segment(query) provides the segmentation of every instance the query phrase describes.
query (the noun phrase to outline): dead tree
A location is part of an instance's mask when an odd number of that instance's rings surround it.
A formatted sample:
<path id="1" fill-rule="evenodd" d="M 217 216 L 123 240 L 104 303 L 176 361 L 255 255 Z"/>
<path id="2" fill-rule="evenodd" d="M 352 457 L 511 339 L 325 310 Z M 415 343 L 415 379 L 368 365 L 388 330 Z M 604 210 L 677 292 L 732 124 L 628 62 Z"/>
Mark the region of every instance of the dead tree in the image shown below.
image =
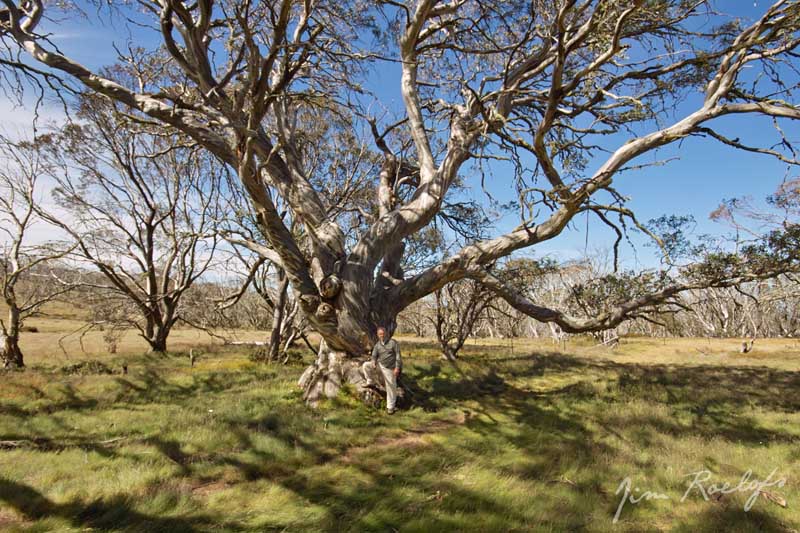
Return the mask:
<path id="1" fill-rule="evenodd" d="M 41 312 L 42 306 L 64 295 L 75 287 L 75 278 L 59 271 L 55 263 L 70 252 L 71 248 L 60 248 L 35 237 L 34 232 L 44 230 L 52 233 L 54 228 L 37 216 L 37 207 L 45 188 L 46 163 L 35 143 L 23 140 L 15 141 L 8 138 L 0 138 L 0 230 L 5 236 L 0 252 L 0 287 L 4 301 L 8 309 L 7 321 L 0 319 L 0 358 L 4 367 L 24 367 L 24 357 L 19 345 L 20 334 L 25 320 Z"/>

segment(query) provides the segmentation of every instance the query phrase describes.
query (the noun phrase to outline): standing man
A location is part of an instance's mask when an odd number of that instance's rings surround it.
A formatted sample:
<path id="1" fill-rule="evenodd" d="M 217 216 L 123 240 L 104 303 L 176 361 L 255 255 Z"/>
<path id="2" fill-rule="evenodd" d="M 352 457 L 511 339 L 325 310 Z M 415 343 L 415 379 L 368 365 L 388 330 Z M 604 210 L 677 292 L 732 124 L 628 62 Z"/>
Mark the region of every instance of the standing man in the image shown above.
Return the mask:
<path id="1" fill-rule="evenodd" d="M 375 345 L 372 352 L 371 360 L 366 362 L 361 366 L 366 377 L 368 384 L 374 384 L 370 377 L 375 368 L 379 369 L 384 378 L 386 388 L 387 402 L 387 412 L 392 415 L 395 411 L 397 387 L 397 380 L 402 368 L 402 364 L 400 350 L 398 343 L 393 339 L 386 340 L 386 329 L 380 326 L 377 330 L 377 335 L 379 340 Z"/>

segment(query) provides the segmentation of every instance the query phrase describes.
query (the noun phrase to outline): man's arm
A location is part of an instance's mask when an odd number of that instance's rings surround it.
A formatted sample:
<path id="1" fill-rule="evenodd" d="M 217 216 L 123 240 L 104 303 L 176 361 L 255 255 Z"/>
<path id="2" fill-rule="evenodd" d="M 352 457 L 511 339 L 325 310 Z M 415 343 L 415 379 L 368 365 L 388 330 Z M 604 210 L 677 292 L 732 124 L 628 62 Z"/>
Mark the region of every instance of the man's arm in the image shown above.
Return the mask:
<path id="1" fill-rule="evenodd" d="M 378 357 L 378 353 L 377 349 L 378 347 L 377 343 L 376 343 L 373 348 L 371 358 L 373 364 L 377 365 Z"/>
<path id="2" fill-rule="evenodd" d="M 400 347 L 399 343 L 395 340 L 395 349 L 396 353 L 395 368 L 396 373 L 400 372 L 402 369 L 402 363 Z"/>

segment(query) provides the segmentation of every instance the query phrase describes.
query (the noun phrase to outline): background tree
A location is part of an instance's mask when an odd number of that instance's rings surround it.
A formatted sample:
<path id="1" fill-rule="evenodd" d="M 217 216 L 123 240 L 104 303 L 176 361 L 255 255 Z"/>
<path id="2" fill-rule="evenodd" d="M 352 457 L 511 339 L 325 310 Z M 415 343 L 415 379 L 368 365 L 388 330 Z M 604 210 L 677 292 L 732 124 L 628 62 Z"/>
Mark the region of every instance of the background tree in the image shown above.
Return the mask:
<path id="1" fill-rule="evenodd" d="M 684 291 L 709 286 L 730 286 L 793 269 L 797 258 L 788 248 L 796 240 L 794 228 L 786 228 L 740 256 L 711 254 L 699 265 L 626 285 L 636 295 L 592 317 L 575 317 L 519 295 L 486 268 L 515 252 L 556 238 L 578 214 L 589 212 L 611 227 L 641 227 L 615 187 L 615 178 L 640 157 L 689 136 L 704 136 L 731 146 L 775 156 L 795 164 L 784 144 L 771 149 L 748 145 L 715 129 L 719 117 L 748 114 L 784 119 L 800 118 L 795 105 L 794 58 L 798 43 L 798 2 L 781 0 L 764 9 L 762 17 L 749 25 L 717 15 L 708 1 L 655 2 L 639 0 L 629 3 L 573 0 L 489 3 L 479 0 L 392 2 L 230 2 L 163 0 L 135 4 L 137 25 L 148 15 L 164 46 L 120 57 L 128 71 L 140 74 L 127 83 L 89 70 L 66 57 L 38 30 L 48 7 L 40 0 L 4 1 L 9 13 L 0 29 L 8 48 L 1 65 L 30 78 L 73 88 L 77 84 L 182 132 L 235 169 L 254 207 L 270 248 L 277 254 L 310 325 L 325 339 L 318 359 L 301 379 L 310 402 L 348 382 L 363 390 L 364 381 L 353 358 L 363 356 L 374 339 L 376 323 L 393 327 L 400 310 L 451 283 L 468 277 L 490 288 L 519 311 L 569 332 L 600 331 L 659 308 L 660 304 Z M 465 173 L 474 170 L 489 175 L 496 159 L 509 158 L 516 170 L 505 182 L 519 190 L 519 225 L 510 231 L 466 245 L 423 271 L 409 273 L 402 268 L 407 239 L 434 222 Z M 350 233 L 344 217 L 331 215 L 332 201 L 323 188 L 329 168 L 312 171 L 301 150 L 309 130 L 308 117 L 323 110 L 339 118 L 336 126 L 359 146 L 374 144 L 378 167 L 371 177 L 376 216 Z M 403 109 L 399 116 L 369 113 L 380 107 L 363 83 L 378 60 L 398 65 Z M 703 94 L 694 109 L 677 108 L 686 95 Z M 124 21 L 126 6 L 115 6 L 112 16 Z M 285 218 L 275 200 L 283 201 L 291 213 Z M 166 70 L 169 77 L 151 75 Z"/>
<path id="2" fill-rule="evenodd" d="M 784 325 L 791 322 L 794 314 L 787 306 L 796 297 L 798 290 L 797 280 L 794 275 L 788 274 L 774 279 L 764 280 L 730 288 L 692 291 L 685 303 L 708 336 L 759 336 L 768 335 L 783 336 Z M 727 199 L 710 215 L 711 219 L 727 225 L 734 231 L 730 238 L 735 242 L 736 250 L 745 249 L 760 241 L 765 230 L 770 231 L 771 237 L 781 239 L 790 234 L 800 221 L 800 178 L 791 178 L 784 180 L 774 193 L 768 196 L 765 203 L 759 205 L 750 197 Z"/>
<path id="3" fill-rule="evenodd" d="M 442 348 L 443 358 L 453 362 L 467 339 L 473 335 L 480 321 L 486 318 L 486 311 L 495 297 L 494 293 L 479 283 L 472 280 L 462 280 L 447 285 L 434 293 L 435 305 L 435 314 L 432 318 L 435 334 Z"/>
<path id="4" fill-rule="evenodd" d="M 397 333 L 405 334 L 409 334 L 420 337 L 432 336 L 434 334 L 432 326 L 433 322 L 431 318 L 430 305 L 428 305 L 428 299 L 421 299 L 411 304 L 399 314 L 398 319 Z"/>
<path id="5" fill-rule="evenodd" d="M 212 155 L 198 148 L 195 143 L 184 138 L 134 128 L 111 106 L 96 98 L 85 98 L 79 110 L 80 124 L 71 124 L 39 141 L 48 148 L 50 176 L 55 183 L 53 194 L 63 213 L 45 215 L 75 242 L 73 256 L 93 266 L 103 275 L 105 281 L 88 285 L 107 309 L 102 322 L 111 327 L 134 327 L 154 352 L 166 352 L 169 333 L 178 321 L 186 321 L 181 302 L 187 291 L 208 269 L 212 263 L 217 243 L 215 224 L 220 217 L 219 200 L 224 181 L 224 170 Z"/>
<path id="6" fill-rule="evenodd" d="M 7 311 L 7 321 L 0 319 L 0 333 L 2 337 L 0 357 L 4 366 L 24 367 L 24 357 L 19 345 L 20 334 L 25 320 L 40 313 L 43 305 L 56 299 L 74 288 L 75 281 L 57 268 L 56 262 L 71 250 L 60 250 L 33 235 L 48 226 L 37 214 L 37 207 L 42 199 L 45 187 L 46 163 L 35 145 L 26 141 L 14 141 L 8 138 L 0 138 L 0 230 L 2 234 L 0 258 L 0 286 Z"/>
<path id="7" fill-rule="evenodd" d="M 233 252 L 234 256 L 231 260 L 245 267 L 246 271 L 238 288 L 217 300 L 218 309 L 225 313 L 239 306 L 249 295 L 257 297 L 263 310 L 262 316 L 269 316 L 270 320 L 259 329 L 267 329 L 269 333 L 266 343 L 267 348 L 264 354 L 265 362 L 272 362 L 281 357 L 284 363 L 288 361 L 290 347 L 301 338 L 308 345 L 307 324 L 299 312 L 299 302 L 293 297 L 285 272 L 260 255 L 243 253 L 241 249 L 235 248 Z M 230 239 L 235 242 L 242 242 L 237 239 Z"/>

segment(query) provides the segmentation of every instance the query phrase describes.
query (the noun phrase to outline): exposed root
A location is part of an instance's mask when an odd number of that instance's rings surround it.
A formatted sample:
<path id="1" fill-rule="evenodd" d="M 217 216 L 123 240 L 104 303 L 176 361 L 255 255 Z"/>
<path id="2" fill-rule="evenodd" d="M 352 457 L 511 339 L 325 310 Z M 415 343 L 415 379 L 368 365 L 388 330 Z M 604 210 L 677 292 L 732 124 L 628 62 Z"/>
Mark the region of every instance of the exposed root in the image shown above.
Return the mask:
<path id="1" fill-rule="evenodd" d="M 363 401 L 369 405 L 376 407 L 380 405 L 386 394 L 383 376 L 377 371 L 372 372 L 368 379 L 362 366 L 364 362 L 348 357 L 347 353 L 330 350 L 323 340 L 316 361 L 305 370 L 297 383 L 304 391 L 303 398 L 310 406 L 316 406 L 322 398 L 332 398 L 336 396 L 346 387 L 351 390 Z M 401 377 L 398 382 L 397 405 L 400 409 L 409 406 L 413 398 L 418 398 L 422 394 L 411 392 L 414 387 L 407 386 L 408 382 Z"/>

